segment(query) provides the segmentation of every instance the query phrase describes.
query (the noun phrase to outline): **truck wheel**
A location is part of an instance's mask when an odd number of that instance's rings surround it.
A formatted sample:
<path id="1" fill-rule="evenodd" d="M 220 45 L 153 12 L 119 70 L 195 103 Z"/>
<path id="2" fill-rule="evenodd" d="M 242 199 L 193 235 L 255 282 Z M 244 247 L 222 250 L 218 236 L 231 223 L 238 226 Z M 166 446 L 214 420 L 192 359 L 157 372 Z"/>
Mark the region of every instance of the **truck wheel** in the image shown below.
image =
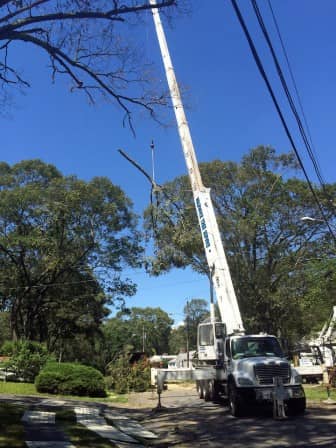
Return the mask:
<path id="1" fill-rule="evenodd" d="M 243 399 L 241 396 L 234 383 L 233 382 L 229 384 L 228 394 L 230 411 L 232 416 L 237 417 L 239 417 L 243 415 L 244 407 Z"/>
<path id="2" fill-rule="evenodd" d="M 199 398 L 202 399 L 204 398 L 204 391 L 202 385 L 202 381 L 197 380 L 196 382 L 196 386 Z"/>
<path id="3" fill-rule="evenodd" d="M 301 415 L 304 414 L 306 407 L 306 399 L 307 398 L 303 397 L 301 398 L 297 398 L 288 400 L 287 405 L 287 414 L 291 416 Z"/>
<path id="4" fill-rule="evenodd" d="M 211 381 L 205 380 L 203 383 L 203 388 L 204 400 L 208 402 L 209 401 L 211 400 L 211 387 L 210 385 Z"/>
<path id="5" fill-rule="evenodd" d="M 210 380 L 209 383 L 209 392 L 210 400 L 213 402 L 217 402 L 219 398 L 218 385 L 216 381 L 217 380 Z"/>

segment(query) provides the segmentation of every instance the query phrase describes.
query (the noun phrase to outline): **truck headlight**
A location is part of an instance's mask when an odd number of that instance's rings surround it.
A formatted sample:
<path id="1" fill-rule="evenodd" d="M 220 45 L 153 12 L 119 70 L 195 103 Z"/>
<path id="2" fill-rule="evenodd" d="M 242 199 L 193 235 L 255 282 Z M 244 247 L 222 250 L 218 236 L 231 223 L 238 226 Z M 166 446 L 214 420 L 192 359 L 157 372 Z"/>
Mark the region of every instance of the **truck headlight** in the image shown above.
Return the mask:
<path id="1" fill-rule="evenodd" d="M 249 378 L 243 377 L 238 377 L 237 381 L 239 385 L 244 386 L 253 386 L 253 380 L 252 382 Z"/>

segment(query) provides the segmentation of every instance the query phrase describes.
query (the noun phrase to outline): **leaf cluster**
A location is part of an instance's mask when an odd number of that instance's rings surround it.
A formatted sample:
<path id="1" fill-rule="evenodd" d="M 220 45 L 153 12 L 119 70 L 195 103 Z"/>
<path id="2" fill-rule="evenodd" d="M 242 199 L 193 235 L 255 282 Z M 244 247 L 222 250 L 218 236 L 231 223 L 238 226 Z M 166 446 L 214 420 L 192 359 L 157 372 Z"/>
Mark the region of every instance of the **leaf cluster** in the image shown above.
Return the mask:
<path id="1" fill-rule="evenodd" d="M 21 341 L 11 342 L 7 341 L 2 348 L 1 351 L 6 354 L 10 355 L 10 359 L 6 364 L 6 368 L 10 371 L 14 373 L 16 378 L 20 379 L 26 382 L 34 382 L 35 378 L 46 363 L 50 358 L 46 346 L 33 341 Z"/>
<path id="2" fill-rule="evenodd" d="M 130 353 L 127 352 L 120 354 L 117 360 L 109 364 L 108 369 L 108 376 L 106 377 L 106 381 L 108 388 L 120 394 L 127 393 L 131 391 L 138 392 L 144 392 L 150 388 L 150 366 L 148 360 L 144 359 L 132 364 L 130 362 Z"/>

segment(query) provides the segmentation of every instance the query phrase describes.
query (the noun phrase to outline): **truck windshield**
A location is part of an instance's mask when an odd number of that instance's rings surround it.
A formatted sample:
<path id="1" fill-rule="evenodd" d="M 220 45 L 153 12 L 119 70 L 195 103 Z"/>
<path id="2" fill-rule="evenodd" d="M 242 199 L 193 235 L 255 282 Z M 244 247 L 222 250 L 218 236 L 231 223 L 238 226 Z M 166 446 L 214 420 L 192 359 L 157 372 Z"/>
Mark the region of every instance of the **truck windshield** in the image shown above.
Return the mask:
<path id="1" fill-rule="evenodd" d="M 233 359 L 238 359 L 248 357 L 266 356 L 270 356 L 283 357 L 284 356 L 279 343 L 276 338 L 272 337 L 262 337 L 254 338 L 245 337 L 241 338 L 233 339 L 232 344 L 232 355 Z"/>

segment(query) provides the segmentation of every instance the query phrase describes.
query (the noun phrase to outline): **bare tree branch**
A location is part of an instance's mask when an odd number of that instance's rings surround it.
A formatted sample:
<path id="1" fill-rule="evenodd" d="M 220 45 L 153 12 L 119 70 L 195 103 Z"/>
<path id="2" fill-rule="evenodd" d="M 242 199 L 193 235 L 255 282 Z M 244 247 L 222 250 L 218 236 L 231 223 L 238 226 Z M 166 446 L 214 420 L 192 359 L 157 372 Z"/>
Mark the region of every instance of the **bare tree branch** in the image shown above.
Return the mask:
<path id="1" fill-rule="evenodd" d="M 62 12 L 27 17 L 11 24 L 4 26 L 2 30 L 0 28 L 0 37 L 3 32 L 9 32 L 28 25 L 43 22 L 45 22 L 85 19 L 99 19 L 111 21 L 111 20 L 118 21 L 124 21 L 124 19 L 117 16 L 133 13 L 170 6 L 174 4 L 177 0 L 166 0 L 154 6 L 149 4 L 146 4 L 129 7 L 123 6 L 107 11 L 92 11 Z M 18 14 L 32 8 L 25 7 Z M 6 19 L 0 19 L 0 23 Z M 43 1 L 36 3 L 40 4 L 44 2 Z"/>
<path id="2" fill-rule="evenodd" d="M 12 1 L 10 0 L 0 0 L 0 7 L 2 7 L 10 3 Z"/>
<path id="3" fill-rule="evenodd" d="M 58 74 L 67 76 L 74 82 L 70 90 L 81 89 L 93 104 L 99 95 L 114 100 L 125 113 L 124 118 L 132 129 L 131 119 L 132 109 L 140 107 L 148 111 L 151 116 L 155 116 L 156 106 L 166 105 L 168 97 L 162 93 L 155 92 L 152 75 L 148 71 L 148 63 L 140 52 L 142 49 L 140 44 L 129 43 L 127 36 L 120 27 L 129 17 L 138 20 L 141 14 L 154 8 L 163 9 L 176 5 L 177 0 L 163 0 L 154 5 L 144 0 L 140 4 L 131 0 L 118 1 L 98 0 L 92 3 L 82 0 L 36 0 L 0 1 L 0 42 L 5 41 L 0 47 L 0 76 L 3 92 L 6 85 L 26 87 L 30 85 L 13 64 L 14 48 L 10 43 L 29 43 L 47 53 L 51 60 L 51 75 L 53 82 Z M 5 94 L 1 92 L 3 99 Z"/>
<path id="4" fill-rule="evenodd" d="M 31 12 L 33 8 L 34 8 L 42 4 L 51 1 L 49 0 L 38 0 L 38 1 L 31 3 L 24 7 L 13 12 L 8 14 L 2 18 L 0 19 L 0 23 L 8 22 L 11 19 L 17 16 L 18 15 L 22 14 L 27 11 Z"/>

